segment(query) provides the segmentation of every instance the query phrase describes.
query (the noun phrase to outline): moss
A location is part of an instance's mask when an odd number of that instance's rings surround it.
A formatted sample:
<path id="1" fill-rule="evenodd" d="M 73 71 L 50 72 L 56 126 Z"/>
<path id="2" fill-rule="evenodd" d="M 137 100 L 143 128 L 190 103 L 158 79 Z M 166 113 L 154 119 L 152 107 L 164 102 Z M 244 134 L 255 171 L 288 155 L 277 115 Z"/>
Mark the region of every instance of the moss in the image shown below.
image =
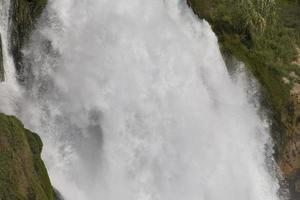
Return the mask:
<path id="1" fill-rule="evenodd" d="M 10 36 L 11 42 L 11 51 L 14 58 L 17 70 L 21 76 L 23 70 L 22 65 L 23 56 L 21 50 L 26 42 L 27 42 L 34 27 L 38 18 L 47 4 L 47 0 L 11 0 L 11 37 Z"/>
<path id="2" fill-rule="evenodd" d="M 35 133 L 34 133 L 29 130 L 25 129 L 26 136 L 31 149 L 32 155 L 33 153 L 34 166 L 35 172 L 36 172 L 39 179 L 40 181 L 41 179 L 41 186 L 45 192 L 47 196 L 47 199 L 51 199 L 51 198 L 53 195 L 53 191 L 47 171 L 43 161 L 42 162 L 41 155 L 43 145 L 41 140 L 39 136 Z"/>
<path id="3" fill-rule="evenodd" d="M 24 128 L 23 124 L 19 120 L 12 116 L 7 116 L 3 114 L 0 114 L 0 199 L 13 200 L 55 200 L 55 195 L 52 187 L 44 164 L 41 158 L 42 142 L 38 135 Z"/>

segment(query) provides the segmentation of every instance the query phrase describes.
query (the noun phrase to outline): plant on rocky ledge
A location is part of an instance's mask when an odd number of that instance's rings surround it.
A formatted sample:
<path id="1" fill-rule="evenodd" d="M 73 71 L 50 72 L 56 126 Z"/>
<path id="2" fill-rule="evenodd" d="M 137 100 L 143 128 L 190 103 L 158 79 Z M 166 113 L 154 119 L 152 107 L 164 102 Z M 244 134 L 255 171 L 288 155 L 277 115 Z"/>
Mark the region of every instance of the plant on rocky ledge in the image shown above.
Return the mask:
<path id="1" fill-rule="evenodd" d="M 233 13 L 233 20 L 235 20 L 234 24 L 236 29 L 249 30 L 254 31 L 257 33 L 264 32 L 266 26 L 270 26 L 276 23 L 277 15 L 276 8 L 277 10 L 276 2 L 273 0 L 220 0 L 221 4 L 232 5 L 226 9 L 227 14 L 231 13 L 231 16 Z"/>

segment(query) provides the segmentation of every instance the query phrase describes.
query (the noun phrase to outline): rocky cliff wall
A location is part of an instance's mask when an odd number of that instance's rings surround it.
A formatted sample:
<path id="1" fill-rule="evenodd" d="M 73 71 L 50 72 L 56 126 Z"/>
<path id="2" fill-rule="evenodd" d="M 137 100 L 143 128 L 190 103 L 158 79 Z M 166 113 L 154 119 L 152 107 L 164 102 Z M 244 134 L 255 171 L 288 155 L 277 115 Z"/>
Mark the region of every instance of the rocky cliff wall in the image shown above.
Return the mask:
<path id="1" fill-rule="evenodd" d="M 11 26 L 10 30 L 11 34 L 10 39 L 10 49 L 14 59 L 17 71 L 19 75 L 18 77 L 22 79 L 22 73 L 24 69 L 22 64 L 23 58 L 22 49 L 28 40 L 31 34 L 32 30 L 33 30 L 38 19 L 41 14 L 47 3 L 47 0 L 11 0 L 11 6 L 10 10 L 11 14 Z"/>
<path id="2" fill-rule="evenodd" d="M 19 120 L 12 116 L 7 116 L 3 114 L 0 114 L 0 199 L 11 200 L 55 200 L 55 195 L 52 187 L 44 164 L 41 158 L 41 153 L 43 144 L 39 136 L 36 134 L 24 128 L 23 124 Z"/>

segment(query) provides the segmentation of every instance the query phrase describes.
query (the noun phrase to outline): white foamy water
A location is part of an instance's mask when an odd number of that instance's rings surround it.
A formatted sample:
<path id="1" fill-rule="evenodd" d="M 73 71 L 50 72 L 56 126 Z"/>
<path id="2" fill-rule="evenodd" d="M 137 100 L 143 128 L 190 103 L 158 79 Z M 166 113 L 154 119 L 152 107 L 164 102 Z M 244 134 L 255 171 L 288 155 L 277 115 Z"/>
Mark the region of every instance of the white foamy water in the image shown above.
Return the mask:
<path id="1" fill-rule="evenodd" d="M 41 20 L 38 30 L 33 34 L 31 43 L 24 51 L 32 73 L 27 79 L 27 92 L 20 104 L 23 110 L 19 115 L 28 127 L 36 131 L 42 136 L 44 143 L 44 156 L 53 184 L 67 200 L 222 200 L 277 200 L 278 181 L 273 176 L 267 164 L 271 152 L 267 152 L 270 139 L 267 125 L 259 118 L 257 108 L 251 102 L 247 90 L 248 86 L 243 77 L 232 80 L 221 57 L 216 37 L 207 23 L 198 19 L 187 6 L 184 0 L 50 0 L 47 11 Z"/>
<path id="2" fill-rule="evenodd" d="M 2 41 L 2 48 L 4 71 L 4 77 L 5 81 L 0 83 L 0 111 L 10 114 L 16 114 L 17 106 L 18 99 L 22 96 L 22 92 L 17 82 L 16 75 L 15 65 L 14 64 L 13 59 L 9 51 L 9 31 L 10 33 L 9 26 L 9 16 L 10 0 L 0 0 L 0 33 Z"/>

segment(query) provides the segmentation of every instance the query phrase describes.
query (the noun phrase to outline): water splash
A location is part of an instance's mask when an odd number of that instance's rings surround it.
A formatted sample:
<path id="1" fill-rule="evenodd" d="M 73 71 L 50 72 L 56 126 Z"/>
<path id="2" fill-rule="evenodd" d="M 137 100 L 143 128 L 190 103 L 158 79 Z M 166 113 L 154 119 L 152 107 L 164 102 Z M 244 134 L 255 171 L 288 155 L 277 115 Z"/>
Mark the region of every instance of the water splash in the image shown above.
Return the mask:
<path id="1" fill-rule="evenodd" d="M 22 92 L 18 84 L 16 76 L 16 72 L 14 62 L 9 49 L 9 43 L 10 39 L 9 37 L 10 29 L 9 31 L 10 23 L 10 15 L 9 17 L 10 1 L 8 0 L 1 0 L 0 3 L 1 7 L 0 8 L 0 33 L 2 41 L 2 52 L 3 56 L 4 76 L 4 82 L 0 82 L 0 111 L 9 114 L 17 114 L 17 108 L 18 110 L 17 101 L 22 97 Z"/>
<path id="2" fill-rule="evenodd" d="M 219 51 L 217 40 L 210 27 L 205 21 L 200 21 L 187 6 L 185 1 L 175 0 L 95 0 L 51 0 L 38 30 L 33 34 L 31 42 L 24 52 L 33 74 L 27 81 L 28 93 L 24 95 L 21 116 L 26 125 L 40 133 L 45 143 L 44 155 L 53 183 L 67 199 L 78 200 L 104 199 L 109 200 L 257 200 L 277 200 L 278 182 L 269 172 L 266 160 L 266 145 L 271 144 L 267 126 L 257 113 L 257 108 L 249 100 L 249 93 L 245 92 L 246 83 L 242 81 L 233 81 L 230 77 Z"/>

